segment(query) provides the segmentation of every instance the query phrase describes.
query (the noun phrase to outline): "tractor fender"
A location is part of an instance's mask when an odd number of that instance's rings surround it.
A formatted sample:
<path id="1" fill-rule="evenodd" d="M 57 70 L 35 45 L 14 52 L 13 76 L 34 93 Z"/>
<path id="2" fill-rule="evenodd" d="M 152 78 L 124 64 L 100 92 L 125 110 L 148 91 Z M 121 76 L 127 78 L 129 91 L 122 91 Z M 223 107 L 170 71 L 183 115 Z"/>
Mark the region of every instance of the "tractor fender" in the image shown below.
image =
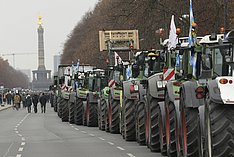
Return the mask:
<path id="1" fill-rule="evenodd" d="M 207 91 L 208 89 L 207 93 L 208 91 L 210 101 L 211 101 L 218 104 L 223 104 L 222 98 L 221 97 L 219 88 L 217 83 L 216 80 L 209 80 L 207 84 Z"/>
<path id="2" fill-rule="evenodd" d="M 74 103 L 75 103 L 76 97 L 76 93 L 74 92 L 72 92 L 70 93 L 69 102 Z"/>
<path id="3" fill-rule="evenodd" d="M 126 80 L 128 81 L 124 81 L 123 84 L 123 90 L 124 96 L 128 99 L 139 99 L 139 92 L 131 93 L 130 90 L 130 86 L 136 84 L 134 85 L 138 85 L 138 89 L 140 90 L 140 85 L 141 87 L 140 82 L 139 80 Z"/>
<path id="4" fill-rule="evenodd" d="M 204 105 L 204 99 L 198 99 L 196 96 L 196 89 L 198 86 L 196 81 L 188 81 L 184 82 L 181 88 L 181 92 L 183 92 L 184 99 L 184 103 L 185 107 L 191 107 L 196 108 L 200 106 Z"/>
<path id="5" fill-rule="evenodd" d="M 167 91 L 169 97 L 169 101 L 174 102 L 175 101 L 175 97 L 173 93 L 173 85 L 171 81 L 167 82 L 165 89 L 165 96 Z"/>
<path id="6" fill-rule="evenodd" d="M 203 105 L 204 106 L 200 106 L 198 109 L 199 113 L 199 119 L 200 127 L 200 131 L 202 139 L 205 139 L 205 122 L 206 124 L 205 119 L 205 105 Z M 203 143 L 203 140 L 202 141 Z"/>
<path id="7" fill-rule="evenodd" d="M 158 102 L 161 114 L 162 118 L 162 125 L 164 129 L 166 126 L 165 127 L 166 123 L 166 116 L 165 112 L 166 114 L 165 104 L 163 100 L 162 102 Z"/>
<path id="8" fill-rule="evenodd" d="M 177 124 L 180 124 L 180 100 L 175 100 L 174 103 L 176 116 L 177 118 Z"/>
<path id="9" fill-rule="evenodd" d="M 157 80 L 156 75 L 154 75 L 148 78 L 148 83 L 149 93 L 151 96 L 156 98 L 157 96 L 157 92 L 158 92 L 157 87 L 156 83 L 157 85 Z"/>

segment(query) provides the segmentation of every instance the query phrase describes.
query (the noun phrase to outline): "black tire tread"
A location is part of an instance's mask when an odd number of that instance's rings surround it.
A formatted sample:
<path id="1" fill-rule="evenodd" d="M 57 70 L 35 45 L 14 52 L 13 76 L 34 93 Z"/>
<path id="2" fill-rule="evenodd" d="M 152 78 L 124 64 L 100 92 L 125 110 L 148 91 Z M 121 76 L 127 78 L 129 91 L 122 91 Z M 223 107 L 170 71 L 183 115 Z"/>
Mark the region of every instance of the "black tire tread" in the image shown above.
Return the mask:
<path id="1" fill-rule="evenodd" d="M 126 100 L 124 111 L 124 116 L 125 128 L 124 126 L 125 132 L 125 140 L 128 141 L 132 141 L 136 140 L 136 136 L 135 121 L 135 110 L 134 101 L 132 100 Z"/>
<path id="2" fill-rule="evenodd" d="M 82 110 L 83 106 L 83 100 L 78 98 L 79 99 L 76 99 L 75 109 L 74 118 L 74 123 L 77 125 L 82 125 L 83 123 L 83 114 Z"/>
<path id="3" fill-rule="evenodd" d="M 214 104 L 216 103 L 211 102 L 210 105 L 210 114 L 209 112 L 210 117 L 211 133 L 212 149 L 212 153 L 213 157 L 229 156 L 228 157 L 234 156 L 234 105 Z"/>
<path id="4" fill-rule="evenodd" d="M 119 132 L 119 128 L 120 124 L 119 126 L 120 121 L 119 114 L 119 108 L 120 104 L 119 100 L 115 100 L 111 98 L 110 103 L 112 111 L 111 114 L 112 112 L 112 120 L 111 125 L 109 122 L 109 127 L 110 133 L 114 134 L 118 134 Z"/>

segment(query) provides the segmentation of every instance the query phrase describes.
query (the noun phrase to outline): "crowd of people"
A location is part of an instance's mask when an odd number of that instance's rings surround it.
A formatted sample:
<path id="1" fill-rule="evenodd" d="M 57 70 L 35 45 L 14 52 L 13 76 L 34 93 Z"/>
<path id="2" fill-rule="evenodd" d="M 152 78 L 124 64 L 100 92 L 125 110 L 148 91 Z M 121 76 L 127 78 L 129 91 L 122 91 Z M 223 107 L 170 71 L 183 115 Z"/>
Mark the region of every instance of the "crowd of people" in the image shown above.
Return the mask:
<path id="1" fill-rule="evenodd" d="M 2 104 L 13 105 L 13 109 L 15 110 L 19 110 L 21 108 L 27 108 L 28 113 L 31 113 L 32 111 L 32 105 L 33 107 L 34 114 L 38 112 L 38 104 L 42 105 L 41 106 L 41 113 L 45 113 L 46 111 L 46 103 L 48 103 L 50 102 L 52 106 L 53 100 L 53 95 L 50 93 L 46 93 L 40 92 L 42 93 L 33 92 L 29 93 L 31 92 L 26 93 L 26 92 L 21 93 L 17 91 L 15 92 L 8 91 L 2 95 L 2 92 L 0 95 L 0 104 Z"/>

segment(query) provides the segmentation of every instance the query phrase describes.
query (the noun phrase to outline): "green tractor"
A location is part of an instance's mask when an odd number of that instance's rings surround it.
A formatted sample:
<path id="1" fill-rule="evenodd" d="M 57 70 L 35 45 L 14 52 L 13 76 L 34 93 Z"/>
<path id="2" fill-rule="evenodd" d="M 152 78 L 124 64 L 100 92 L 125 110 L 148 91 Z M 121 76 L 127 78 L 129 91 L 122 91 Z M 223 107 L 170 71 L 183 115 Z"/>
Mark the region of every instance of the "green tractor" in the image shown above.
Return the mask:
<path id="1" fill-rule="evenodd" d="M 108 75 L 109 79 L 108 82 L 108 86 L 101 92 L 101 96 L 99 108 L 100 126 L 101 129 L 111 133 L 120 133 L 121 128 L 120 125 L 122 96 L 121 97 L 122 91 L 122 85 L 124 78 L 125 73 L 124 70 L 126 65 L 122 61 L 118 53 L 121 53 L 129 56 L 129 61 L 133 50 L 139 49 L 139 45 L 138 32 L 137 30 L 114 30 L 112 31 L 99 31 L 100 47 L 100 51 L 107 51 L 109 58 L 109 64 Z"/>
<path id="2" fill-rule="evenodd" d="M 54 74 L 53 80 L 54 84 L 52 85 L 53 97 L 53 101 L 54 105 L 53 108 L 54 106 L 54 111 L 57 112 L 57 108 L 58 104 L 57 102 L 58 98 L 58 86 L 59 88 L 58 74 Z"/>
<path id="3" fill-rule="evenodd" d="M 146 126 L 148 125 L 148 121 L 146 119 L 148 112 L 148 108 L 147 101 L 146 97 L 147 83 L 146 84 L 148 78 L 156 73 L 160 72 L 164 63 L 163 57 L 159 51 L 154 50 L 145 51 L 137 52 L 135 56 L 135 62 L 131 66 L 132 74 L 130 78 L 123 82 L 123 92 L 122 119 L 122 134 L 125 140 L 129 141 L 136 140 L 141 145 L 146 144 Z"/>
<path id="4" fill-rule="evenodd" d="M 85 83 L 83 84 L 87 85 L 88 91 L 87 95 L 86 96 L 86 101 L 83 101 L 83 108 L 82 113 L 83 117 L 83 125 L 92 127 L 90 126 L 98 126 L 98 102 L 100 95 L 101 90 L 106 86 L 105 71 L 101 69 L 95 69 L 91 71 L 88 71 L 85 75 Z"/>
<path id="5" fill-rule="evenodd" d="M 58 92 L 58 104 L 57 108 L 58 112 L 58 116 L 62 119 L 63 122 L 67 122 L 69 119 L 69 107 L 68 103 L 69 103 L 70 92 L 72 88 L 71 83 L 71 65 L 59 65 L 58 69 L 59 71 L 58 70 L 59 87 L 60 85 Z"/>

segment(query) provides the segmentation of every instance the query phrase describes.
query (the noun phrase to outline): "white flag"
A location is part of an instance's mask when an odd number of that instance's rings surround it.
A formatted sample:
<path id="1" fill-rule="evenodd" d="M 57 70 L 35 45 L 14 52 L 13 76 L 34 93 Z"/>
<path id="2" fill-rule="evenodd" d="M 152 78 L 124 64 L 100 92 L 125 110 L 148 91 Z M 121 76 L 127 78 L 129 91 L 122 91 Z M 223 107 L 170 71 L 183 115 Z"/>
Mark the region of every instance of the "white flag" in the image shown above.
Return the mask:
<path id="1" fill-rule="evenodd" d="M 172 15 L 170 29 L 169 35 L 168 50 L 170 50 L 176 48 L 176 45 L 178 41 L 177 40 L 176 28 L 174 20 L 174 15 Z"/>
<path id="2" fill-rule="evenodd" d="M 122 63 L 122 60 L 120 56 L 115 52 L 114 56 L 115 58 L 115 66 L 118 64 Z"/>

